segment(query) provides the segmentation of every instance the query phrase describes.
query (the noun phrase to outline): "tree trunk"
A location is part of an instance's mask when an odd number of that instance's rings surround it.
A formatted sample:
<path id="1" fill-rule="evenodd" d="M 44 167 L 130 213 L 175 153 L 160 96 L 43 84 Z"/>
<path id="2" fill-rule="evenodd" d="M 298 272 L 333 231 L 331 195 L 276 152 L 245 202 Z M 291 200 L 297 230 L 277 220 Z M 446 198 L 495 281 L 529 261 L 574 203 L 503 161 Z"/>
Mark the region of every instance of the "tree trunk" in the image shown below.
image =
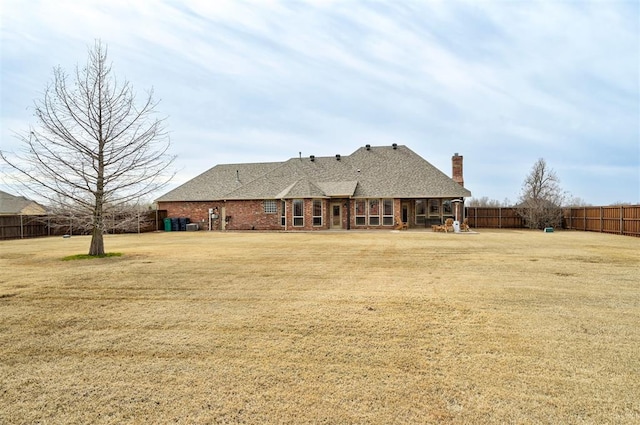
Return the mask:
<path id="1" fill-rule="evenodd" d="M 89 255 L 94 256 L 105 255 L 104 246 L 103 235 L 101 225 L 100 227 L 94 226 L 92 233 L 92 237 L 90 246 Z"/>
<path id="2" fill-rule="evenodd" d="M 103 223 L 104 217 L 103 217 L 102 184 L 102 179 L 99 179 L 99 187 L 100 193 L 96 194 L 96 198 L 92 220 L 92 237 L 90 246 L 89 255 L 94 256 L 103 255 L 105 254 L 103 237 Z"/>

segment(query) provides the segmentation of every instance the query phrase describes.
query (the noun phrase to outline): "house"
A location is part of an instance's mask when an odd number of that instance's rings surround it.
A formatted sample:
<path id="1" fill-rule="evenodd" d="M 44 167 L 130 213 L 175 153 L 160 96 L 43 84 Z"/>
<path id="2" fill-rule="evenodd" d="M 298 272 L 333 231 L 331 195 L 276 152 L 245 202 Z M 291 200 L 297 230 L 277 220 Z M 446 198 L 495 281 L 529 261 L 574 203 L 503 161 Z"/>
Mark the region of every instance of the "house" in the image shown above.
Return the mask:
<path id="1" fill-rule="evenodd" d="M 46 215 L 46 210 L 41 205 L 22 196 L 15 196 L 0 190 L 0 215 Z"/>
<path id="2" fill-rule="evenodd" d="M 158 209 L 167 210 L 168 217 L 185 217 L 200 224 L 201 228 L 228 230 L 306 230 L 351 229 L 392 229 L 400 220 L 411 228 L 428 227 L 455 215 L 456 205 L 461 210 L 459 201 L 472 195 L 463 185 L 462 168 L 463 157 L 456 154 L 452 157 L 452 179 L 405 146 L 394 144 L 390 146 L 364 146 L 347 156 L 317 157 L 313 156 L 294 158 L 281 162 L 218 165 L 158 198 Z"/>

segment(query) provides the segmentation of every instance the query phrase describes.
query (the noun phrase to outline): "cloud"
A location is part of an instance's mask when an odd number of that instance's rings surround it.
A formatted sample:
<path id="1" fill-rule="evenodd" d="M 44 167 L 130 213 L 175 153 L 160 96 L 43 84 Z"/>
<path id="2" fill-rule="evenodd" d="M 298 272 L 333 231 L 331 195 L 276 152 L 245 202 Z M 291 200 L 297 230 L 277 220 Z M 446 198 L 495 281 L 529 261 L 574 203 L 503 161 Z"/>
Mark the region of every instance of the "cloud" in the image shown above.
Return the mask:
<path id="1" fill-rule="evenodd" d="M 161 102 L 158 112 L 166 114 L 179 165 L 186 170 L 209 168 L 217 163 L 287 159 L 300 151 L 321 155 L 346 154 L 364 144 L 404 143 L 447 173 L 453 151 L 465 155 L 465 181 L 476 197 L 513 198 L 530 167 L 540 157 L 558 163 L 558 168 L 582 177 L 566 179 L 569 191 L 584 192 L 597 179 L 609 185 L 618 184 L 610 169 L 626 174 L 640 166 L 639 10 L 637 2 L 364 2 L 112 1 L 41 1 L 30 7 L 18 0 L 3 1 L 2 28 L 2 147 L 13 145 L 4 123 L 27 123 L 31 118 L 26 110 L 50 78 L 51 67 L 58 64 L 68 69 L 85 60 L 87 48 L 97 37 L 108 43 L 117 76 L 128 79 L 140 93 L 152 86 Z M 605 190 L 582 197 L 590 203 L 607 202 L 610 195 Z M 640 203 L 638 183 L 632 179 L 621 187 Z"/>

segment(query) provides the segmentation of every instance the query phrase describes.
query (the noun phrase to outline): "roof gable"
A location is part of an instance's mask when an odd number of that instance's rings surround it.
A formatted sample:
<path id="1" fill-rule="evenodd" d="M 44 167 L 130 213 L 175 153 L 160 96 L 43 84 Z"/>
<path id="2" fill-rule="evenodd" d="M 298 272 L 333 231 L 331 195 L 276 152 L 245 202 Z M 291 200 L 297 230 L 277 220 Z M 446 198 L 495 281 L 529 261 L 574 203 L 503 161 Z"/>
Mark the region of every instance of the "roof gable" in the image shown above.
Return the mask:
<path id="1" fill-rule="evenodd" d="M 332 197 L 352 197 L 354 194 L 359 181 L 352 181 L 325 182 L 318 182 L 318 186 L 327 196 Z"/>
<path id="2" fill-rule="evenodd" d="M 277 195 L 277 199 L 309 198 L 320 198 L 327 197 L 324 191 L 320 188 L 314 183 L 308 179 L 302 179 L 297 181 L 291 185 L 284 191 Z"/>

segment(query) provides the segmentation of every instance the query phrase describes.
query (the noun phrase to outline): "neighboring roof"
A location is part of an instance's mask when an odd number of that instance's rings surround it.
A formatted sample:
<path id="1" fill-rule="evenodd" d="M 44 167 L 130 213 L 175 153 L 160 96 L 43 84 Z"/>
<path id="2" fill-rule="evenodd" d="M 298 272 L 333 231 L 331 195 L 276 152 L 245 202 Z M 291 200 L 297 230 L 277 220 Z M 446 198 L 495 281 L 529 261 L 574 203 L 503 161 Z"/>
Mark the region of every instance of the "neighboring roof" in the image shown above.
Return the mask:
<path id="1" fill-rule="evenodd" d="M 187 182 L 157 199 L 161 202 L 176 201 L 205 201 L 239 199 L 279 199 L 328 197 L 389 198 L 445 198 L 470 197 L 472 193 L 405 146 L 362 147 L 349 156 L 333 157 L 294 158 L 278 163 L 219 165 Z"/>
<path id="2" fill-rule="evenodd" d="M 46 209 L 34 201 L 33 201 L 21 196 L 15 196 L 0 190 L 0 215 L 41 215 L 46 214 Z"/>

